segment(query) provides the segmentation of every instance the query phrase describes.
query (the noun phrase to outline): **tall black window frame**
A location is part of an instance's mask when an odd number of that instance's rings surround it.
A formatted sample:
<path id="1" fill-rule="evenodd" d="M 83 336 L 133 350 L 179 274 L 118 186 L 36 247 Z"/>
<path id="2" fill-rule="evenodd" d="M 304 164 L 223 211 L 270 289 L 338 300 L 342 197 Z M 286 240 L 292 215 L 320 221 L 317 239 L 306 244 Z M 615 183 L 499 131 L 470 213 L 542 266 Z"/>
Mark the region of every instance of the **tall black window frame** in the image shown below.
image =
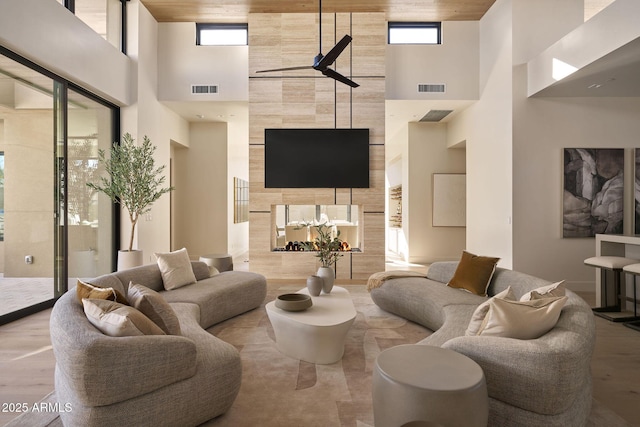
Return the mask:
<path id="1" fill-rule="evenodd" d="M 442 44 L 442 29 L 441 22 L 388 22 L 388 34 L 387 44 L 408 44 L 431 45 L 437 45 Z M 391 30 L 396 29 L 418 30 L 422 29 L 431 30 L 435 30 L 437 34 L 437 41 L 433 43 L 414 42 L 392 43 L 391 38 Z"/>
<path id="2" fill-rule="evenodd" d="M 121 25 L 120 46 L 121 52 L 126 55 L 127 53 L 127 21 L 128 23 L 127 14 L 127 9 L 126 4 L 131 0 L 119 0 L 121 3 Z M 64 7 L 71 12 L 75 14 L 75 0 L 64 0 Z"/>
<path id="3" fill-rule="evenodd" d="M 65 216 L 68 210 L 68 206 L 63 189 L 65 185 L 64 178 L 68 176 L 67 166 L 68 140 L 67 118 L 68 114 L 68 93 L 70 89 L 110 109 L 112 115 L 111 126 L 112 136 L 117 137 L 120 133 L 120 107 L 88 91 L 39 65 L 0 45 L 0 54 L 53 80 L 54 84 L 53 93 L 53 107 L 54 113 L 53 128 L 53 143 L 54 181 L 55 185 L 53 201 L 55 208 L 54 225 L 55 229 L 54 236 L 54 298 L 0 316 L 0 325 L 2 325 L 52 307 L 57 299 L 68 291 L 69 276 L 68 263 L 68 231 L 67 222 L 60 217 L 58 207 L 62 205 Z M 111 243 L 112 263 L 112 270 L 115 271 L 117 266 L 117 250 L 120 246 L 120 222 L 119 205 L 112 203 Z"/>

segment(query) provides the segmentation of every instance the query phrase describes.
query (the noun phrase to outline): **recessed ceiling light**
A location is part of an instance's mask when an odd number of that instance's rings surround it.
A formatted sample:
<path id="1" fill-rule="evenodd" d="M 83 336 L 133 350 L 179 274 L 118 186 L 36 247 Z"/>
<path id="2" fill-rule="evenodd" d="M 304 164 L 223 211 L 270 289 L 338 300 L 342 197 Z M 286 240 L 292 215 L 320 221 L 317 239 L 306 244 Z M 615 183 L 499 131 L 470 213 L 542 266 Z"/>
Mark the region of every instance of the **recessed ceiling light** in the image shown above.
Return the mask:
<path id="1" fill-rule="evenodd" d="M 205 116 L 201 114 L 197 114 L 196 117 L 200 119 L 203 119 Z"/>

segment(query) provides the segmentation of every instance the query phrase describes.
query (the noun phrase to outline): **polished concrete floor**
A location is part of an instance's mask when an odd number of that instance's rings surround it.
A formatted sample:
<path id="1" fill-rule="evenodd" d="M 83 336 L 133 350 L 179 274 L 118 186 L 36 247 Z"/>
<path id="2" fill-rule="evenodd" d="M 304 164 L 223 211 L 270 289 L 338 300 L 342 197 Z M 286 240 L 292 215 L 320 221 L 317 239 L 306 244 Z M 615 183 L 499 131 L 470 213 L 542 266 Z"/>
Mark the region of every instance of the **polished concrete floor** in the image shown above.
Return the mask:
<path id="1" fill-rule="evenodd" d="M 50 309 L 22 319 L 0 326 L 0 405 L 0 425 L 3 425 L 18 415 L 10 404 L 26 403 L 30 407 L 54 389 L 53 378 L 55 360 L 51 348 L 49 333 Z M 632 426 L 640 426 L 640 332 L 612 322 L 596 317 L 596 346 L 592 361 L 593 389 L 594 398 L 624 419 Z M 592 306 L 596 296 L 592 293 L 579 294 Z M 247 266 L 242 260 L 234 261 L 235 270 L 245 270 Z M 390 263 L 387 269 L 395 269 L 403 266 Z M 423 266 L 404 266 L 413 269 L 421 270 Z"/>

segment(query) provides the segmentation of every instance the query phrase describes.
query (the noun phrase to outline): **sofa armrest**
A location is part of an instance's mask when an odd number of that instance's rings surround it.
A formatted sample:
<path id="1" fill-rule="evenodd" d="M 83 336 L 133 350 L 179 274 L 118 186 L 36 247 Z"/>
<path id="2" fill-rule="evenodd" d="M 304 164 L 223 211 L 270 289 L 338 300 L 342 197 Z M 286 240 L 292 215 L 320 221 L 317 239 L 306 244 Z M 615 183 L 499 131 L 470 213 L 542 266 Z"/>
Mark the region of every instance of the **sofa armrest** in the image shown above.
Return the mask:
<path id="1" fill-rule="evenodd" d="M 532 340 L 521 340 L 497 337 L 467 336 L 455 337 L 441 346 L 468 356 L 481 366 L 486 378 L 489 396 L 493 398 L 523 409 L 543 414 L 556 414 L 566 411 L 573 403 L 575 398 L 591 386 L 590 367 L 592 344 L 579 334 L 557 327 L 542 337 Z"/>
<path id="2" fill-rule="evenodd" d="M 100 406 L 122 401 L 144 394 L 195 375 L 197 354 L 195 342 L 187 337 L 167 335 L 159 336 L 113 337 L 104 335 L 89 323 L 74 295 L 67 293 L 58 300 L 52 312 L 50 322 L 50 334 L 56 362 L 56 387 L 64 387 L 83 404 L 89 406 Z"/>

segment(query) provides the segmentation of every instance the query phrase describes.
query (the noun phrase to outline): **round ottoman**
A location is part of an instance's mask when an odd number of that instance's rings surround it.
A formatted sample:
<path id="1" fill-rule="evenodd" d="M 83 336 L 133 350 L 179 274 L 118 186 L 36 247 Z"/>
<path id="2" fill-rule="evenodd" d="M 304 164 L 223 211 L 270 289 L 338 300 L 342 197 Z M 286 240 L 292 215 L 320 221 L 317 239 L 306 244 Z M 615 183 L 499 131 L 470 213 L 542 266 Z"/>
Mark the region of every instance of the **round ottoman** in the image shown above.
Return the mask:
<path id="1" fill-rule="evenodd" d="M 486 427 L 488 420 L 488 398 L 484 374 L 480 366 L 468 357 L 448 349 L 425 345 L 401 345 L 384 350 L 378 355 L 373 372 L 373 396 L 374 422 L 376 427 L 391 427 L 421 425 L 440 425 L 448 427 Z"/>
<path id="2" fill-rule="evenodd" d="M 208 254 L 200 256 L 199 261 L 205 262 L 209 266 L 211 272 L 211 267 L 214 267 L 218 272 L 231 271 L 233 270 L 233 262 L 231 254 Z"/>

